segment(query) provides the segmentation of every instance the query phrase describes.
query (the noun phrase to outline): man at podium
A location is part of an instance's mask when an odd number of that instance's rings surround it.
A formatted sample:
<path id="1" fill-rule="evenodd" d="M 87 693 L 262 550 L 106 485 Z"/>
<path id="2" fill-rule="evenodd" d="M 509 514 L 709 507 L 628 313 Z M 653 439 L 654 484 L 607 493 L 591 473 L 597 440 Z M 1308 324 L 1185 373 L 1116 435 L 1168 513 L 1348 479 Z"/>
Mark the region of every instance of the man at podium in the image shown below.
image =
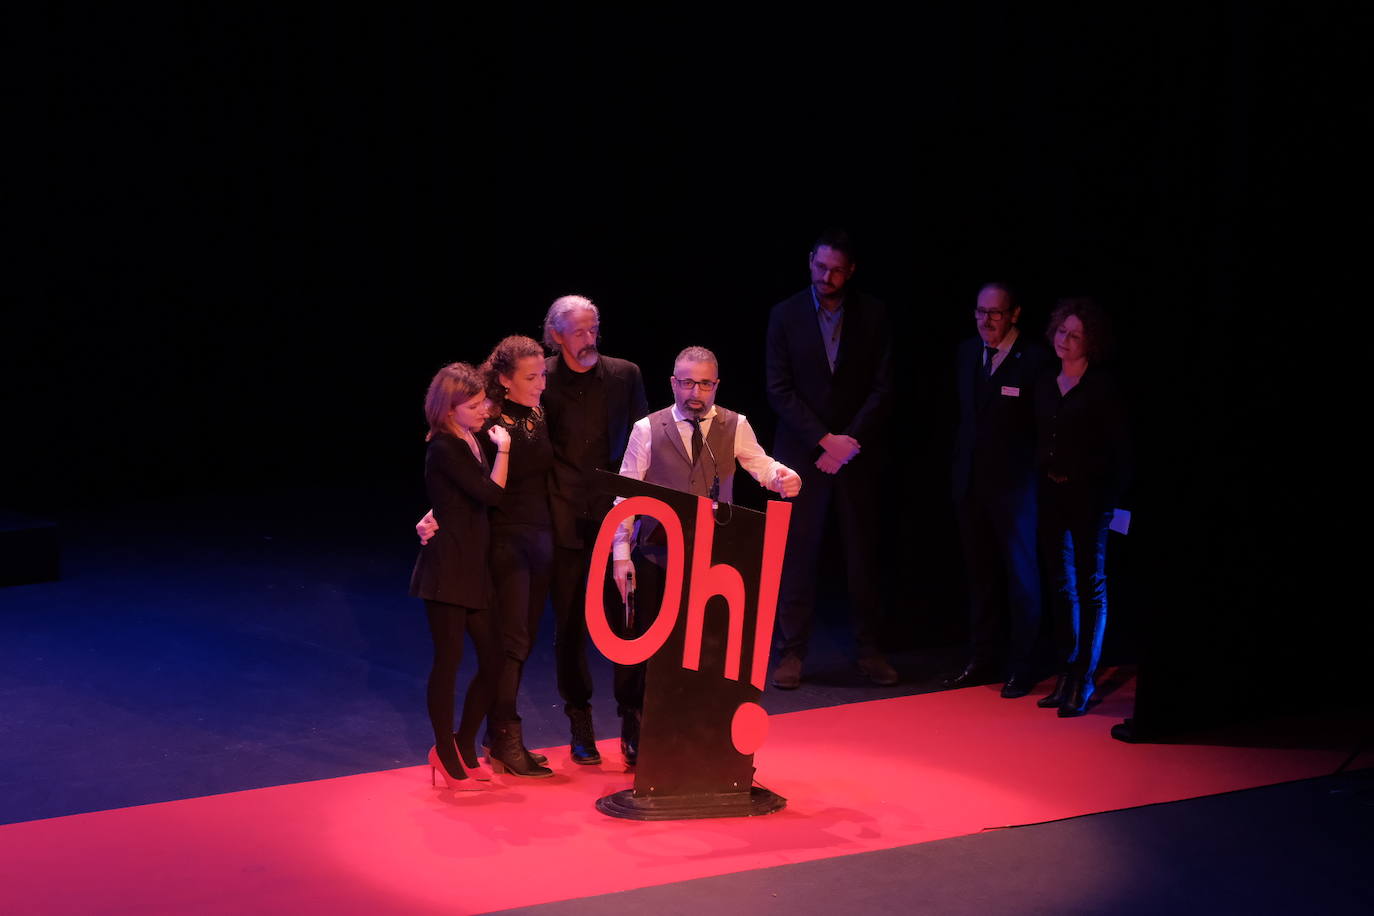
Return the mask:
<path id="1" fill-rule="evenodd" d="M 766 455 L 746 417 L 714 404 L 720 382 L 718 360 L 709 349 L 689 346 L 677 356 L 670 381 L 675 403 L 640 420 L 632 428 L 619 474 L 726 503 L 733 502 L 732 488 L 736 462 L 762 486 L 785 497 L 795 497 L 802 487 L 799 474 Z M 615 534 L 613 571 L 623 601 L 634 591 L 633 607 L 639 609 L 625 621 L 626 638 L 634 638 L 647 630 L 661 603 L 667 546 L 660 525 L 646 516 L 632 525 L 628 519 Z M 637 760 L 644 691 L 644 668 L 642 664 L 616 668 L 615 693 L 622 721 L 621 748 L 628 766 Z"/>

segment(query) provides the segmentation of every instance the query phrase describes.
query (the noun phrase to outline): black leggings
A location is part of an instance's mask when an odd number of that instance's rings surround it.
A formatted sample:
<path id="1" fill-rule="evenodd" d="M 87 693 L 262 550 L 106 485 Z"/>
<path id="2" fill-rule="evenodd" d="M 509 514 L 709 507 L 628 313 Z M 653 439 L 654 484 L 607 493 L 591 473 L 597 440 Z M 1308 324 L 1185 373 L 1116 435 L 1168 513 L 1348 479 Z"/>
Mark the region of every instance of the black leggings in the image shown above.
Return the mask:
<path id="1" fill-rule="evenodd" d="M 501 645 L 491 625 L 489 612 L 426 599 L 425 606 L 434 647 L 433 663 L 427 686 L 427 706 L 440 758 L 451 771 L 457 761 L 452 756 L 455 737 L 463 765 L 469 767 L 476 766 L 475 742 L 477 731 L 494 698 L 497 675 L 501 666 Z M 461 721 L 455 735 L 453 725 L 457 674 L 462 655 L 465 630 L 472 640 L 477 654 L 478 669 L 466 693 Z"/>

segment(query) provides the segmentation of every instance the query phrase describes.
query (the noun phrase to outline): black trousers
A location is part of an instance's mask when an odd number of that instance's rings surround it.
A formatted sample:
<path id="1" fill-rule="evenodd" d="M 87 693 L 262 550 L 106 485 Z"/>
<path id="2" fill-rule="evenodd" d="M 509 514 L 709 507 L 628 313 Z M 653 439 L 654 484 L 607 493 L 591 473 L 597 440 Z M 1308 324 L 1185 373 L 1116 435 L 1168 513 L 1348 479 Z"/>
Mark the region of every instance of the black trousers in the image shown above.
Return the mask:
<path id="1" fill-rule="evenodd" d="M 594 691 L 587 659 L 587 633 L 585 611 L 585 595 L 593 547 L 600 523 L 579 518 L 578 531 L 584 546 L 576 548 L 555 545 L 551 586 L 555 623 L 554 645 L 559 693 L 568 708 L 581 708 L 589 705 Z M 609 562 L 607 571 L 598 571 L 603 577 L 603 599 L 605 607 L 612 609 L 620 605 L 619 595 L 609 571 Z"/>
<path id="2" fill-rule="evenodd" d="M 970 602 L 970 661 L 984 665 L 1005 662 L 1009 673 L 1026 672 L 1032 662 L 1041 619 L 1041 587 L 1037 551 L 1037 514 L 1033 490 L 1023 495 L 992 492 L 973 484 L 955 506 L 968 578 Z"/>
<path id="3" fill-rule="evenodd" d="M 497 627 L 504 655 L 490 716 L 493 726 L 518 719 L 516 704 L 524 666 L 536 638 L 538 625 L 548 596 L 553 558 L 552 529 L 526 525 L 512 525 L 492 528 L 491 563 L 496 589 L 495 602 Z"/>
<path id="4" fill-rule="evenodd" d="M 876 472 L 876 465 L 857 458 L 835 475 L 826 474 L 809 463 L 799 471 L 804 481 L 800 494 L 794 499 L 786 555 L 781 581 L 777 622 L 777 643 L 781 654 L 804 658 L 810 638 L 815 601 L 818 563 L 829 510 L 833 505 L 845 559 L 850 606 L 850 615 L 858 656 L 876 654 L 881 612 L 881 590 L 878 551 L 878 483 L 868 475 Z"/>
<path id="5" fill-rule="evenodd" d="M 1071 486 L 1046 481 L 1040 488 L 1040 540 L 1053 588 L 1053 619 L 1058 660 L 1064 673 L 1087 678 L 1095 673 L 1100 656 L 1107 618 L 1106 549 L 1111 511 L 1103 509 Z"/>
<path id="6" fill-rule="evenodd" d="M 628 625 L 624 621 L 623 611 L 617 612 L 615 608 L 623 608 L 616 590 L 617 605 L 607 604 L 613 631 L 622 638 L 629 639 L 641 637 L 658 617 L 665 589 L 666 569 L 646 559 L 636 548 L 632 555 L 634 564 L 636 587 L 634 621 Z M 629 711 L 642 711 L 644 702 L 646 662 L 633 665 L 616 665 L 614 673 L 614 689 L 619 715 L 623 717 Z"/>

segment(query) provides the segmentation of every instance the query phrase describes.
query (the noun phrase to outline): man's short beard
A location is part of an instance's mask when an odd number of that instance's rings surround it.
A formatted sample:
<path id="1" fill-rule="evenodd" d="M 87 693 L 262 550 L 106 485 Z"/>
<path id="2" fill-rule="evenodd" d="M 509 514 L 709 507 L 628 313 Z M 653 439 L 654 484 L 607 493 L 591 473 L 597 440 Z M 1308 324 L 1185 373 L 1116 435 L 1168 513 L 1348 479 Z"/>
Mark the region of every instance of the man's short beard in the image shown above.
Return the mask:
<path id="1" fill-rule="evenodd" d="M 595 366 L 599 358 L 599 352 L 594 345 L 589 345 L 574 355 L 574 359 L 579 365 L 589 369 Z"/>

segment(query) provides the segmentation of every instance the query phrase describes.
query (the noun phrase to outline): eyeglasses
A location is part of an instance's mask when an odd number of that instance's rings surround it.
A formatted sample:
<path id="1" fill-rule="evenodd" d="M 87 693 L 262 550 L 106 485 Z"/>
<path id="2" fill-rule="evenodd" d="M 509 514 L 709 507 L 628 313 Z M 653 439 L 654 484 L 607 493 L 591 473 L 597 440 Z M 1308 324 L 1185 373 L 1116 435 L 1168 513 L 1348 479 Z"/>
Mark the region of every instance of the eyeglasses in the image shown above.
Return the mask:
<path id="1" fill-rule="evenodd" d="M 679 388 L 688 389 L 697 388 L 704 392 L 710 392 L 715 388 L 718 382 L 714 380 L 706 380 L 684 379 L 673 376 L 673 380 Z"/>
<path id="2" fill-rule="evenodd" d="M 975 308 L 975 315 L 980 319 L 986 318 L 995 321 L 1005 320 L 1010 313 L 1008 310 L 992 310 L 980 308 Z"/>

